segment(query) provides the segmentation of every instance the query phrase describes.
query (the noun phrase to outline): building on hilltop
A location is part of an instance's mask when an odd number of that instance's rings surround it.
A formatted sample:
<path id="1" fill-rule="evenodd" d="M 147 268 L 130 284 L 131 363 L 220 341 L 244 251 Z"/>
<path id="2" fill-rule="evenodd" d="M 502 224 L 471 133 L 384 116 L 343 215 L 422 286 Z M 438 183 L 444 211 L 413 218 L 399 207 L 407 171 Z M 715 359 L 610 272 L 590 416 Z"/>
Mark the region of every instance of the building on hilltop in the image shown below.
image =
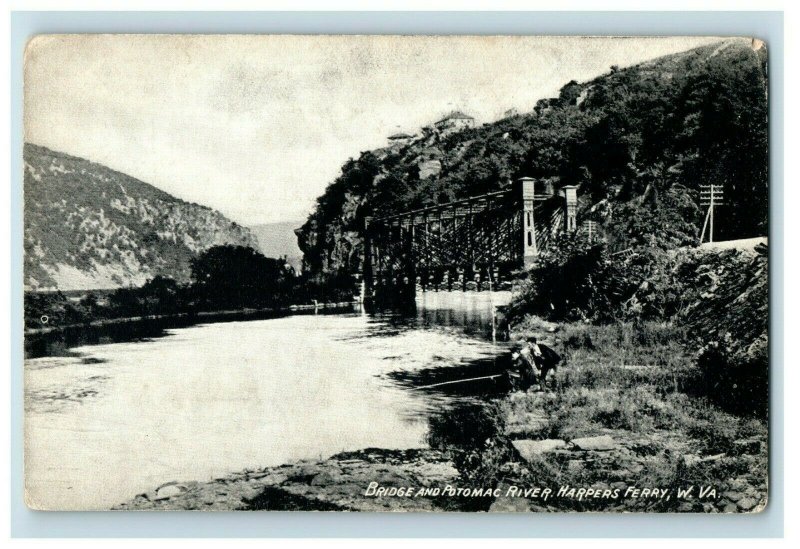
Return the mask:
<path id="1" fill-rule="evenodd" d="M 448 134 L 468 128 L 475 128 L 475 121 L 474 117 L 467 115 L 460 111 L 454 111 L 443 118 L 437 121 L 432 125 L 442 134 Z"/>

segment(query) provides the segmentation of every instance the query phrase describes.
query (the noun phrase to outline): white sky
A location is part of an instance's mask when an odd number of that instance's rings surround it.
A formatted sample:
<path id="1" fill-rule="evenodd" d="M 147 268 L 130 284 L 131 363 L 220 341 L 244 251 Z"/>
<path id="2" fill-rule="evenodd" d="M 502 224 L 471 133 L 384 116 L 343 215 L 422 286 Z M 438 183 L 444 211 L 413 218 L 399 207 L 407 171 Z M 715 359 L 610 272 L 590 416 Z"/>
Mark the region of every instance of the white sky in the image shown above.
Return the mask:
<path id="1" fill-rule="evenodd" d="M 400 130 L 411 133 L 456 108 L 475 116 L 479 124 L 493 120 L 510 108 L 529 112 L 539 98 L 554 96 L 562 85 L 572 79 L 583 81 L 608 71 L 611 65 L 625 66 L 713 41 L 709 38 L 445 37 L 159 36 L 79 35 L 35 38 L 26 52 L 25 123 L 27 141 L 95 161 L 150 183 L 178 197 L 217 209 L 244 225 L 305 219 L 327 184 L 336 177 L 343 162 L 362 151 L 384 146 L 387 136 Z"/>

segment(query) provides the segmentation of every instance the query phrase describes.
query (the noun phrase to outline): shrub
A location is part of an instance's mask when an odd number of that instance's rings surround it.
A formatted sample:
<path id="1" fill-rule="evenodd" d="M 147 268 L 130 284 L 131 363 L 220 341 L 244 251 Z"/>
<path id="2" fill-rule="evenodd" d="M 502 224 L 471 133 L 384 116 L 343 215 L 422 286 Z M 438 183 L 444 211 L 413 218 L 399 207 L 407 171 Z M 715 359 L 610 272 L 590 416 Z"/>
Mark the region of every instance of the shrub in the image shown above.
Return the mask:
<path id="1" fill-rule="evenodd" d="M 559 237 L 554 246 L 540 254 L 535 267 L 529 273 L 529 277 L 510 306 L 509 314 L 512 319 L 518 319 L 527 314 L 534 314 L 550 320 L 610 320 L 628 289 L 615 273 L 613 263 L 604 244 L 590 242 L 578 234 L 564 234 Z"/>
<path id="2" fill-rule="evenodd" d="M 505 426 L 505 415 L 497 404 L 467 405 L 458 406 L 441 414 L 431 416 L 428 440 L 430 446 L 448 452 L 465 486 L 473 487 L 494 488 L 499 480 L 501 467 L 511 459 L 512 455 L 508 442 L 503 434 Z M 485 510 L 491 503 L 491 498 L 469 498 L 469 510 Z"/>

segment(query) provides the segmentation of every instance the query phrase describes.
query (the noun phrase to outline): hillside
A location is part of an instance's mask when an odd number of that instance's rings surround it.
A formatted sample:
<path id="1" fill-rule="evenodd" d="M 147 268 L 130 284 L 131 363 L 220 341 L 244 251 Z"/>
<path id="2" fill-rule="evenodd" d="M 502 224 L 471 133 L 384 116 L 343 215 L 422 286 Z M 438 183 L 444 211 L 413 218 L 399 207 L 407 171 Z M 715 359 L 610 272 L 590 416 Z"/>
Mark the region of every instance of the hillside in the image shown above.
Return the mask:
<path id="1" fill-rule="evenodd" d="M 297 237 L 294 231 L 302 224 L 299 222 L 279 222 L 254 225 L 249 228 L 255 236 L 261 252 L 268 257 L 275 258 L 286 257 L 290 265 L 299 271 L 302 258 L 302 253 L 297 243 Z"/>
<path id="2" fill-rule="evenodd" d="M 732 39 L 625 68 L 611 67 L 610 72 L 587 82 L 566 82 L 557 97 L 539 101 L 531 112 L 518 114 L 475 128 L 444 134 L 431 127 L 422 128 L 420 138 L 364 153 L 346 162 L 339 177 L 329 185 L 298 235 L 306 269 L 315 276 L 359 270 L 362 251 L 360 232 L 365 215 L 377 216 L 495 190 L 524 175 L 579 186 L 580 216 L 593 218 L 614 248 L 657 241 L 671 248 L 696 242 L 703 215 L 698 206 L 700 184 L 724 184 L 728 205 L 717 212 L 716 240 L 765 236 L 768 222 L 766 51 L 762 43 L 745 39 Z"/>
<path id="3" fill-rule="evenodd" d="M 249 230 L 231 221 L 215 210 L 180 200 L 148 184 L 99 164 L 30 144 L 24 144 L 24 213 L 25 289 L 51 289 L 70 290 L 112 288 L 141 284 L 157 275 L 165 275 L 182 282 L 188 281 L 190 258 L 211 246 L 228 243 L 256 247 L 255 238 Z"/>

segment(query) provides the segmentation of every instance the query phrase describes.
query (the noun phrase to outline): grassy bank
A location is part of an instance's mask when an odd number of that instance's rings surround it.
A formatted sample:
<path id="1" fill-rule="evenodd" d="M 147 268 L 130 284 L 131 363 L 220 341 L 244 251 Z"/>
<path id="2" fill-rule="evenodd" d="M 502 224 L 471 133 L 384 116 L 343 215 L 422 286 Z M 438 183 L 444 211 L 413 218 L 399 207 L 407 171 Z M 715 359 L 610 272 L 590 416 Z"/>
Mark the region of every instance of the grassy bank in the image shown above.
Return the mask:
<path id="1" fill-rule="evenodd" d="M 591 510 L 749 512 L 763 508 L 767 495 L 767 421 L 756 414 L 735 414 L 727 412 L 707 396 L 694 352 L 683 344 L 681 331 L 667 323 L 620 323 L 602 326 L 582 323 L 551 324 L 529 317 L 514 336 L 538 335 L 563 355 L 557 387 L 548 391 L 515 392 L 480 413 L 482 421 L 470 420 L 471 425 L 494 424 L 494 435 L 485 443 L 449 447 L 464 480 L 504 486 L 535 486 L 593 488 L 603 491 L 622 490 L 620 499 L 552 498 L 547 502 L 515 498 L 511 510 Z M 625 498 L 625 490 L 630 487 L 670 489 L 671 498 Z M 675 498 L 677 490 L 694 486 L 694 497 Z M 706 498 L 697 498 L 700 487 L 713 489 Z M 580 448 L 580 441 L 588 438 L 595 447 Z M 500 500 L 485 502 L 492 509 Z"/>

